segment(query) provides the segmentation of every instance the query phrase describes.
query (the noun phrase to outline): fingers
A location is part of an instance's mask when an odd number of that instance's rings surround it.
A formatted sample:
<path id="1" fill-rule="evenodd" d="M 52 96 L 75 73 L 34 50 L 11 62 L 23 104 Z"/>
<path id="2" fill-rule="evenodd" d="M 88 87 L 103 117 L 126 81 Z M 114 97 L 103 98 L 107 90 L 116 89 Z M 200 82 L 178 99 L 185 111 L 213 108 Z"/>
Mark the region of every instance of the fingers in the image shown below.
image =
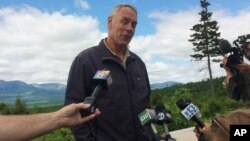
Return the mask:
<path id="1" fill-rule="evenodd" d="M 96 109 L 94 114 L 97 116 L 101 114 L 100 110 L 98 108 Z"/>
<path id="2" fill-rule="evenodd" d="M 90 105 L 91 104 L 78 103 L 76 104 L 74 104 L 76 109 L 79 110 L 88 108 Z M 86 116 L 86 118 L 90 116 L 90 118 L 92 118 L 96 116 L 100 115 L 101 112 L 100 111 L 98 108 L 96 108 L 94 113 L 88 116 Z"/>
<path id="3" fill-rule="evenodd" d="M 96 108 L 95 113 L 91 114 L 88 116 L 81 118 L 81 122 L 85 122 L 90 120 L 96 117 L 97 115 L 98 117 L 101 113 L 99 109 L 97 109 Z"/>
<path id="4" fill-rule="evenodd" d="M 71 105 L 75 105 L 73 106 L 78 110 L 85 109 L 89 107 L 90 105 L 91 104 L 79 103 L 74 103 Z"/>

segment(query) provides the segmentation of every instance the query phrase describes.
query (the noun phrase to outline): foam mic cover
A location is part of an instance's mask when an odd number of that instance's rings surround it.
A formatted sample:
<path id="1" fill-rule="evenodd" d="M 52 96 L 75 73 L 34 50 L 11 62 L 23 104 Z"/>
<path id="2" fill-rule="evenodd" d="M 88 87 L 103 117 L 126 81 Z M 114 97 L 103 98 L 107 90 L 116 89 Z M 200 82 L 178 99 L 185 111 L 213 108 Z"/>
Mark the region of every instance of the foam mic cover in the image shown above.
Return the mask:
<path id="1" fill-rule="evenodd" d="M 223 39 L 221 39 L 219 43 L 219 47 L 222 54 L 224 55 L 230 52 L 231 52 L 232 47 L 231 46 L 231 45 L 227 40 Z"/>
<path id="2" fill-rule="evenodd" d="M 176 105 L 182 110 L 186 108 L 191 102 L 192 101 L 182 99 L 178 99 L 180 100 L 177 100 Z"/>

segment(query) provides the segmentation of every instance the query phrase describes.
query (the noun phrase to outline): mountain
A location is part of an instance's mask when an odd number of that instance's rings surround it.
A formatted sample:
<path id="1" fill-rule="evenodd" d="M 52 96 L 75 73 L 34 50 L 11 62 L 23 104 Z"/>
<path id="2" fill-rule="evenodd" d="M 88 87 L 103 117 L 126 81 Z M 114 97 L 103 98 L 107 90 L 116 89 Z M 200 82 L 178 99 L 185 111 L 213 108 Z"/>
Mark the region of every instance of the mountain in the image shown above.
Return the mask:
<path id="1" fill-rule="evenodd" d="M 33 84 L 28 84 L 22 81 L 17 80 L 13 81 L 8 81 L 0 80 L 0 103 L 3 102 L 9 104 L 14 104 L 17 96 L 20 96 L 21 100 L 25 101 L 28 107 L 29 106 L 38 106 L 59 105 L 63 104 L 65 95 L 66 85 L 58 83 L 53 83 Z M 174 86 L 175 85 L 182 85 L 182 83 L 181 83 L 170 81 L 167 82 L 151 84 L 151 90 Z"/>
<path id="2" fill-rule="evenodd" d="M 65 93 L 66 86 L 64 84 L 56 83 L 33 84 L 28 84 L 24 82 L 18 80 L 12 81 L 8 81 L 0 80 L 0 102 L 3 102 L 9 104 L 14 104 L 15 101 L 17 96 L 20 96 L 21 100 L 25 101 L 25 103 L 29 106 L 35 105 L 39 106 L 56 105 L 63 104 Z"/>
<path id="3" fill-rule="evenodd" d="M 159 83 L 155 83 L 150 85 L 151 89 L 152 90 L 157 89 L 161 89 L 167 87 L 169 87 L 177 85 L 182 85 L 182 83 L 171 81 L 166 81 L 168 82 Z"/>

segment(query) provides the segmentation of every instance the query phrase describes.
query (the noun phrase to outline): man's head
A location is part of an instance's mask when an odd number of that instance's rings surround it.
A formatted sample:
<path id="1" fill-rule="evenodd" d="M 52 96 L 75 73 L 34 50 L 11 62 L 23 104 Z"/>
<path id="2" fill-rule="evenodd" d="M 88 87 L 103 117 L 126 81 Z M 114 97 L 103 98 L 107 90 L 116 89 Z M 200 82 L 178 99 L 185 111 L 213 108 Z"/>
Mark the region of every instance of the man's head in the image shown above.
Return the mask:
<path id="1" fill-rule="evenodd" d="M 250 42 L 248 42 L 242 45 L 244 55 L 250 62 Z"/>
<path id="2" fill-rule="evenodd" d="M 108 40 L 111 41 L 111 46 L 115 46 L 124 47 L 128 46 L 134 34 L 136 28 L 137 22 L 137 12 L 136 8 L 130 5 L 117 5 L 112 11 L 109 17 L 108 18 Z"/>

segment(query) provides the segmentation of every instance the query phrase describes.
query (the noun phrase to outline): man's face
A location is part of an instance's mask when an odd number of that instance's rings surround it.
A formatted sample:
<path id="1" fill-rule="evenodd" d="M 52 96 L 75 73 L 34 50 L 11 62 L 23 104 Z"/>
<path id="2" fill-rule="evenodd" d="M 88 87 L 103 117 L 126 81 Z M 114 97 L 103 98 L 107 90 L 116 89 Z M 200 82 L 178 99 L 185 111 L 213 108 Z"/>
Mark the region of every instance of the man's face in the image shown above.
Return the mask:
<path id="1" fill-rule="evenodd" d="M 130 42 L 134 34 L 136 28 L 137 22 L 137 16 L 135 12 L 131 9 L 127 7 L 123 7 L 117 11 L 117 14 L 111 17 L 109 17 L 108 22 L 109 33 L 108 33 L 110 38 L 112 39 L 116 46 L 126 47 Z"/>
<path id="2" fill-rule="evenodd" d="M 250 61 L 250 42 L 244 50 L 244 54 L 246 58 Z"/>

